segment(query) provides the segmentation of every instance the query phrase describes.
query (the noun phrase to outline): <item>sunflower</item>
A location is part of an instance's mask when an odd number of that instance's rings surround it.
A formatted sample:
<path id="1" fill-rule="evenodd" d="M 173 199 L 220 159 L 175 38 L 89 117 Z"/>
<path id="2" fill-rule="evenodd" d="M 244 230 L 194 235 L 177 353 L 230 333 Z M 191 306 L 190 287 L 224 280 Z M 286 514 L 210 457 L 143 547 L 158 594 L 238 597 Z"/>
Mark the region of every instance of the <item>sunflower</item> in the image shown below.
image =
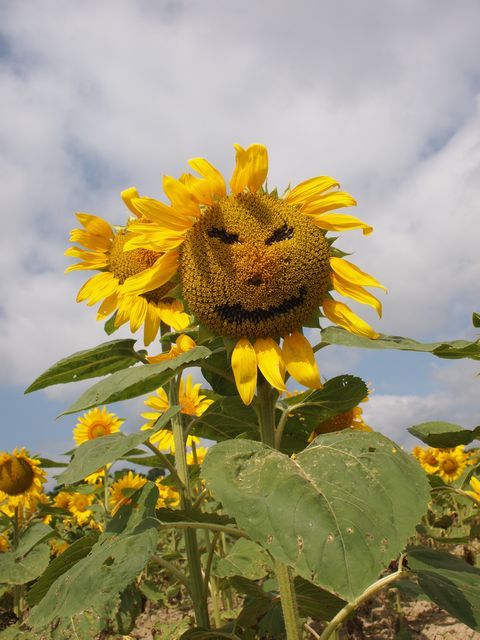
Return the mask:
<path id="1" fill-rule="evenodd" d="M 66 510 L 68 510 L 71 494 L 70 492 L 64 491 L 60 491 L 55 495 L 53 503 L 54 507 Z"/>
<path id="2" fill-rule="evenodd" d="M 124 420 L 119 418 L 115 413 L 108 413 L 105 405 L 102 409 L 94 408 L 81 416 L 78 421 L 73 431 L 73 436 L 77 446 L 86 442 L 118 431 Z"/>
<path id="3" fill-rule="evenodd" d="M 279 391 L 285 391 L 285 371 L 306 387 L 319 388 L 321 383 L 312 347 L 300 331 L 321 309 L 328 319 L 354 333 L 376 339 L 379 335 L 346 305 L 331 296 L 333 291 L 374 308 L 381 316 L 381 302 L 364 287 L 384 287 L 375 279 L 344 258 L 344 254 L 331 246 L 334 239 L 326 239 L 326 232 L 362 229 L 364 234 L 370 234 L 373 228 L 353 216 L 334 212 L 341 208 L 356 205 L 354 197 L 339 189 L 339 184 L 334 178 L 323 176 L 312 178 L 285 192 L 282 197 L 263 188 L 268 172 L 267 150 L 263 145 L 255 144 L 245 149 L 236 144 L 236 162 L 228 195 L 224 178 L 207 160 L 200 158 L 190 159 L 189 164 L 201 177 L 185 173 L 178 180 L 166 175 L 163 180 L 163 189 L 171 204 L 144 197 L 131 197 L 130 202 L 140 219 L 132 222 L 129 227 L 131 234 L 123 246 L 124 251 L 151 250 L 170 258 L 167 271 L 160 262 L 128 278 L 123 285 L 123 291 L 132 295 L 145 295 L 172 277 L 178 269 L 183 298 L 198 322 L 211 331 L 235 341 L 231 361 L 237 388 L 244 404 L 250 404 L 255 392 L 258 368 L 266 379 Z"/>
<path id="4" fill-rule="evenodd" d="M 110 506 L 113 514 L 122 506 L 130 503 L 130 492 L 141 488 L 146 484 L 147 480 L 146 478 L 131 471 L 129 471 L 113 483 L 110 488 Z M 128 491 L 128 495 L 123 492 Z"/>
<path id="5" fill-rule="evenodd" d="M 457 479 L 468 465 L 471 464 L 471 457 L 469 453 L 464 451 L 464 445 L 460 445 L 451 449 L 440 449 L 437 454 L 438 466 L 438 474 L 445 482 L 450 483 Z"/>
<path id="6" fill-rule="evenodd" d="M 476 502 L 480 504 L 480 481 L 474 476 L 472 476 L 469 483 L 471 488 L 472 488 L 472 491 L 468 490 L 464 492 L 468 494 L 468 495 L 472 497 Z"/>
<path id="7" fill-rule="evenodd" d="M 214 402 L 201 393 L 201 383 L 193 385 L 192 381 L 192 377 L 189 373 L 185 383 L 182 377 L 180 380 L 179 391 L 179 402 L 181 409 L 181 413 L 192 416 L 200 416 Z M 169 408 L 170 404 L 166 393 L 164 389 L 160 387 L 156 391 L 157 396 L 151 396 L 143 403 L 156 411 L 142 413 L 141 416 L 149 421 L 141 427 L 142 430 L 153 429 L 155 423 L 162 414 Z M 169 450 L 174 453 L 174 445 L 173 434 L 170 430 L 162 429 L 151 435 L 150 441 L 163 450 Z M 195 436 L 187 436 L 186 445 L 191 446 L 193 441 L 196 445 L 201 441 Z"/>
<path id="8" fill-rule="evenodd" d="M 423 449 L 417 445 L 412 451 L 412 453 L 419 462 L 427 474 L 435 474 L 439 471 L 438 454 L 440 450 L 430 447 Z"/>
<path id="9" fill-rule="evenodd" d="M 170 350 L 167 352 L 163 352 L 155 356 L 147 356 L 147 361 L 151 364 L 155 364 L 172 359 L 196 347 L 196 342 L 192 338 L 185 334 L 181 334 L 171 346 Z"/>
<path id="10" fill-rule="evenodd" d="M 188 466 L 189 465 L 197 464 L 201 465 L 208 451 L 208 448 L 202 447 L 195 447 L 194 451 L 190 452 L 187 452 L 186 457 Z"/>
<path id="11" fill-rule="evenodd" d="M 163 484 L 162 480 L 158 479 L 155 483 L 159 493 L 159 495 L 156 506 L 158 510 L 159 509 L 165 507 L 174 507 L 179 505 L 180 501 L 180 497 L 178 491 L 173 487 Z"/>
<path id="12" fill-rule="evenodd" d="M 84 481 L 91 485 L 102 484 L 104 483 L 105 473 L 105 469 L 103 468 L 97 471 L 92 473 L 88 475 L 84 478 Z M 112 465 L 108 464 L 107 464 L 107 470 Z"/>
<path id="13" fill-rule="evenodd" d="M 309 436 L 308 442 L 312 442 L 318 435 L 340 431 L 349 428 L 356 430 L 367 432 L 371 432 L 374 430 L 363 421 L 363 409 L 358 405 L 350 410 L 339 414 L 321 422 L 315 430 Z M 362 402 L 368 402 L 368 396 L 361 401 Z"/>
<path id="14" fill-rule="evenodd" d="M 93 518 L 93 512 L 90 508 L 94 501 L 95 497 L 91 494 L 85 494 L 78 492 L 70 493 L 70 498 L 68 504 L 68 509 L 72 514 L 77 524 L 81 526 L 90 522 Z"/>
<path id="15" fill-rule="evenodd" d="M 67 541 L 58 538 L 54 538 L 50 540 L 51 553 L 56 557 L 62 554 L 70 545 Z"/>
<path id="16" fill-rule="evenodd" d="M 175 285 L 169 281 L 176 269 L 176 260 L 173 256 L 143 248 L 125 253 L 122 248 L 132 235 L 128 224 L 116 231 L 104 220 L 100 217 L 84 213 L 77 213 L 77 218 L 83 228 L 72 229 L 69 241 L 83 245 L 84 249 L 75 245 L 66 250 L 65 255 L 79 259 L 81 261 L 66 268 L 66 273 L 75 270 L 94 270 L 99 272 L 84 283 L 77 296 L 77 303 L 86 300 L 89 307 L 102 300 L 97 315 L 97 320 L 101 320 L 115 312 L 114 326 L 119 327 L 128 321 L 133 334 L 144 324 L 144 341 L 147 346 L 156 338 L 161 321 L 179 331 L 189 325 L 189 319 L 181 302 L 168 295 Z M 140 294 L 125 292 L 123 286 L 131 277 L 150 270 L 154 266 L 160 268 L 166 277 L 162 283 Z M 132 198 L 139 196 L 133 188 L 122 194 L 125 204 L 136 217 L 140 215 L 132 203 Z"/>
<path id="17" fill-rule="evenodd" d="M 41 469 L 39 460 L 29 457 L 25 448 L 16 448 L 12 453 L 0 452 L 0 509 L 10 516 L 14 514 L 17 508 L 33 511 L 42 498 L 43 492 L 43 485 L 46 481 L 46 473 Z"/>

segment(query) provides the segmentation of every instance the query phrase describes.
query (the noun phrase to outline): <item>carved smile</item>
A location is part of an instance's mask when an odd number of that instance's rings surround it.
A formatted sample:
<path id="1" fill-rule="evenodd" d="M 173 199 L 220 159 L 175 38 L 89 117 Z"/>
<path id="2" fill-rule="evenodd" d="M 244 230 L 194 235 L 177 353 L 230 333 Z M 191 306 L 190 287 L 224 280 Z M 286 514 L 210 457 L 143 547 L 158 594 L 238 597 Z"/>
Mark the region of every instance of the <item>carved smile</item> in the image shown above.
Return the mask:
<path id="1" fill-rule="evenodd" d="M 244 308 L 242 304 L 238 303 L 234 304 L 225 304 L 216 306 L 214 310 L 221 319 L 229 323 L 241 323 L 246 321 L 257 322 L 274 319 L 295 309 L 304 303 L 306 292 L 306 288 L 302 287 L 299 290 L 299 295 L 288 298 L 278 305 L 265 308 L 267 309 L 257 308 L 250 310 Z"/>

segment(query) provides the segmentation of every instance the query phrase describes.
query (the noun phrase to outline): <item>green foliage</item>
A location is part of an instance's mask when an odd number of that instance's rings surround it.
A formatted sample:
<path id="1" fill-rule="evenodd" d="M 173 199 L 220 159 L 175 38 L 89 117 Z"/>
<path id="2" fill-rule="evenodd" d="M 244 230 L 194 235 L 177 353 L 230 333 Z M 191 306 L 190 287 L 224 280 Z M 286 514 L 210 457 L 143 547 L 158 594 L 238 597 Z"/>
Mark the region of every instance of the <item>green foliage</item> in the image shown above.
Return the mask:
<path id="1" fill-rule="evenodd" d="M 480 570 L 460 559 L 445 552 L 427 548 L 416 548 L 408 550 L 408 566 L 416 574 L 420 586 L 430 599 L 457 619 L 473 629 L 480 630 Z"/>
<path id="2" fill-rule="evenodd" d="M 240 436 L 246 435 L 251 438 L 255 438 L 258 434 L 258 427 L 257 418 L 255 413 L 251 406 L 245 406 L 238 396 L 232 396 L 219 399 L 209 406 L 205 412 L 200 416 L 193 420 L 191 430 L 191 434 L 218 441 L 228 440 Z"/>
<path id="3" fill-rule="evenodd" d="M 474 312 L 472 315 L 472 323 L 475 328 L 480 328 L 480 313 L 478 313 Z"/>
<path id="4" fill-rule="evenodd" d="M 28 623 L 35 629 L 41 629 L 58 618 L 63 619 L 73 616 L 93 607 L 97 610 L 106 605 L 116 595 L 128 587 L 155 552 L 158 540 L 155 520 L 149 517 L 152 511 L 152 504 L 156 501 L 158 494 L 156 486 L 149 482 L 131 498 L 132 503 L 118 510 L 128 517 L 118 517 L 113 519 L 106 531 L 93 546 L 89 554 L 63 573 L 51 586 L 38 605 L 32 609 Z"/>
<path id="5" fill-rule="evenodd" d="M 126 400 L 151 392 L 167 383 L 187 366 L 192 366 L 210 355 L 210 350 L 202 346 L 198 346 L 170 360 L 155 364 L 142 365 L 113 373 L 85 391 L 62 415 L 80 412 L 101 405 Z"/>
<path id="6" fill-rule="evenodd" d="M 32 525 L 26 529 L 21 538 L 18 546 L 16 550 L 11 551 L 0 554 L 0 579 L 2 584 L 17 585 L 25 584 L 37 578 L 44 571 L 48 564 L 50 555 L 50 546 L 46 540 L 52 536 L 54 532 L 50 527 L 41 523 L 37 523 Z"/>
<path id="7" fill-rule="evenodd" d="M 212 573 L 221 578 L 231 577 L 237 575 L 252 580 L 258 580 L 266 576 L 272 568 L 271 560 L 267 552 L 261 547 L 252 541 L 241 538 L 234 543 L 225 557 L 215 557 L 212 567 Z"/>
<path id="8" fill-rule="evenodd" d="M 279 560 L 294 567 L 299 574 L 315 584 L 348 600 L 358 597 L 400 551 L 426 509 L 429 498 L 428 483 L 424 474 L 414 459 L 385 437 L 377 433 L 349 431 L 319 436 L 312 444 L 293 459 L 260 443 L 244 440 L 219 443 L 209 451 L 203 464 L 203 476 L 214 495 L 247 533 Z"/>
<path id="9" fill-rule="evenodd" d="M 202 374 L 215 392 L 224 396 L 237 396 L 237 392 L 230 366 L 230 363 L 225 349 L 220 350 L 212 353 L 202 368 Z M 223 375 L 211 370 L 213 368 L 219 370 Z M 228 374 L 231 379 L 227 379 Z"/>
<path id="10" fill-rule="evenodd" d="M 63 484 L 70 484 L 80 481 L 88 475 L 97 471 L 106 465 L 120 458 L 153 435 L 155 431 L 164 427 L 179 410 L 177 406 L 168 409 L 157 421 L 154 429 L 142 431 L 128 435 L 118 432 L 86 441 L 74 450 L 72 459 L 66 470 L 58 476 L 57 481 Z"/>
<path id="11" fill-rule="evenodd" d="M 135 339 L 124 339 L 106 342 L 94 348 L 78 352 L 57 362 L 42 374 L 26 389 L 25 394 L 50 386 L 62 383 L 68 383 L 107 375 L 127 368 L 137 363 L 143 359 L 142 354 L 134 351 Z"/>
<path id="12" fill-rule="evenodd" d="M 467 358 L 476 360 L 480 360 L 480 341 L 470 342 L 463 340 L 459 340 L 431 343 L 422 343 L 409 338 L 380 334 L 379 338 L 374 340 L 351 333 L 339 327 L 330 326 L 322 330 L 322 343 L 361 348 L 376 349 L 391 349 L 424 352 L 428 352 L 440 358 L 454 359 Z"/>
<path id="13" fill-rule="evenodd" d="M 98 541 L 98 534 L 92 533 L 77 540 L 73 543 L 60 555 L 52 561 L 43 573 L 31 588 L 27 594 L 27 601 L 30 606 L 37 605 L 45 595 L 52 584 L 64 573 L 89 553 L 92 547 Z"/>
<path id="14" fill-rule="evenodd" d="M 480 425 L 473 430 L 465 429 L 458 425 L 446 422 L 438 422 L 432 421 L 419 424 L 409 428 L 408 431 L 423 442 L 432 447 L 439 448 L 452 448 L 461 445 L 467 445 L 480 438 Z"/>

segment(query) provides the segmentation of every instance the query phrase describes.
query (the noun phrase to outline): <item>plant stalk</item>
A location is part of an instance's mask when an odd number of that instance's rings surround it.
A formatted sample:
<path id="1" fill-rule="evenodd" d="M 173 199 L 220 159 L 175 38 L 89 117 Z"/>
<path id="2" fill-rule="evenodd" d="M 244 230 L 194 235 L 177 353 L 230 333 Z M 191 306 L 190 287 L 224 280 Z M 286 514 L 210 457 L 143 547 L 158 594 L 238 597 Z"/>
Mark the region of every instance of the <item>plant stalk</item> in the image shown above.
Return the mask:
<path id="1" fill-rule="evenodd" d="M 301 640 L 302 635 L 297 602 L 293 581 L 293 576 L 290 567 L 275 558 L 275 571 L 278 582 L 282 609 L 287 636 L 287 640 Z M 272 448 L 276 448 L 275 417 L 275 405 L 277 393 L 264 378 L 260 378 L 257 388 L 257 400 L 256 407 L 259 420 L 261 441 Z"/>

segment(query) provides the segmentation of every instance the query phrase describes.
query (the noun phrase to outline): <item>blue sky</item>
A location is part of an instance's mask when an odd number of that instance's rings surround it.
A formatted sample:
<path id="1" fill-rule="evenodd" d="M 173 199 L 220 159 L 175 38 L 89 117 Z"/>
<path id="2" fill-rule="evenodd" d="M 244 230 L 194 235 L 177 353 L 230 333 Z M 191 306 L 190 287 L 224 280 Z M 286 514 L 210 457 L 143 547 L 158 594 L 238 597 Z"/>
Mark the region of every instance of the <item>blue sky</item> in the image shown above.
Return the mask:
<path id="1" fill-rule="evenodd" d="M 366 239 L 358 231 L 343 234 L 339 247 L 355 253 L 354 262 L 380 279 L 388 288 L 381 322 L 363 308 L 357 310 L 380 331 L 429 341 L 477 337 L 469 318 L 478 309 L 480 168 L 480 43 L 478 36 L 480 5 L 474 0 L 455 5 L 447 1 L 348 0 L 326 3 L 302 0 L 279 11 L 273 0 L 260 3 L 211 0 L 185 2 L 121 1 L 69 3 L 4 1 L 0 9 L 0 76 L 3 116 L 0 122 L 0 165 L 3 201 L 0 300 L 2 430 L 0 450 L 22 445 L 51 457 L 70 446 L 74 418 L 54 419 L 82 390 L 69 385 L 23 397 L 23 389 L 55 360 L 106 340 L 92 310 L 74 302 L 84 276 L 62 274 L 69 261 L 63 256 L 75 211 L 88 211 L 120 225 L 126 218 L 119 191 L 135 184 L 142 194 L 160 197 L 161 174 L 179 175 L 190 157 L 205 156 L 228 177 L 233 167 L 233 143 L 265 142 L 270 152 L 269 185 L 284 186 L 318 174 L 334 175 L 358 199 L 358 216 L 374 225 L 375 233 Z M 364 413 L 373 427 L 408 445 L 404 427 L 428 419 L 450 419 L 471 427 L 478 422 L 478 364 L 439 360 L 424 354 L 355 351 L 331 347 L 322 351 L 319 366 L 325 376 L 351 372 L 369 381 L 374 391 Z M 117 409 L 128 418 L 128 430 L 138 427 L 142 400 Z"/>

